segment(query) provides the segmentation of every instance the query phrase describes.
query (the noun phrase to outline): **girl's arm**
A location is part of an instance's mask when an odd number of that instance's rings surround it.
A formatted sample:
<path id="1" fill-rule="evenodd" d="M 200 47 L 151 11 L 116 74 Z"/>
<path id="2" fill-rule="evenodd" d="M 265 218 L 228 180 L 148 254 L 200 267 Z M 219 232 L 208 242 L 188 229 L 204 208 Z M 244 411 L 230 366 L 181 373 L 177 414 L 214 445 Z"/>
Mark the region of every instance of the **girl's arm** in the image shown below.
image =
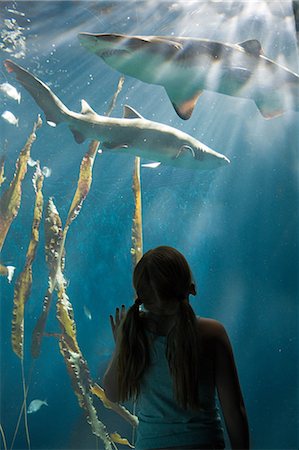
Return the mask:
<path id="1" fill-rule="evenodd" d="M 224 327 L 217 321 L 215 327 L 215 344 L 215 363 L 216 385 L 221 406 L 232 449 L 240 449 L 245 450 L 249 449 L 249 430 L 245 407 L 233 354 L 232 348 L 227 334 Z"/>

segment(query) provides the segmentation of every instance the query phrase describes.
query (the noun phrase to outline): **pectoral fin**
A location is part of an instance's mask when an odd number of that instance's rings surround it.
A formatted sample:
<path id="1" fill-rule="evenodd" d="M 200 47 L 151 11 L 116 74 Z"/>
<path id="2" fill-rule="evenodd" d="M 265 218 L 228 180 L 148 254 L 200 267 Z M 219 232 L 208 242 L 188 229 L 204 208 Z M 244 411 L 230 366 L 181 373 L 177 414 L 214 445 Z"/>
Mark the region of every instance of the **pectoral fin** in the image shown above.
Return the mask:
<path id="1" fill-rule="evenodd" d="M 141 164 L 141 167 L 154 169 L 160 166 L 161 164 L 161 162 L 151 162 L 153 163 L 149 163 Z"/>
<path id="2" fill-rule="evenodd" d="M 86 139 L 84 135 L 77 130 L 70 127 L 70 129 L 74 137 L 75 141 L 79 144 L 83 143 L 85 140 Z"/>
<path id="3" fill-rule="evenodd" d="M 262 49 L 262 47 L 259 41 L 255 39 L 251 39 L 240 43 L 238 45 L 242 47 L 243 47 L 246 52 L 254 55 L 257 56 L 263 55 L 264 53 Z"/>
<path id="4" fill-rule="evenodd" d="M 104 142 L 103 141 L 102 146 L 105 147 L 110 150 L 123 149 L 129 148 L 127 144 L 123 144 L 114 142 Z"/>
<path id="5" fill-rule="evenodd" d="M 191 116 L 194 109 L 197 103 L 199 97 L 202 93 L 202 90 L 200 90 L 196 91 L 194 95 L 191 97 L 187 98 L 182 101 L 178 102 L 170 92 L 165 88 L 168 96 L 173 105 L 174 108 L 176 112 L 179 116 L 181 118 L 184 120 L 188 120 Z"/>
<path id="6" fill-rule="evenodd" d="M 280 106 L 275 107 L 277 108 L 272 108 L 268 106 L 263 104 L 256 101 L 256 105 L 262 115 L 265 119 L 270 119 L 281 116 L 284 112 L 283 108 Z"/>

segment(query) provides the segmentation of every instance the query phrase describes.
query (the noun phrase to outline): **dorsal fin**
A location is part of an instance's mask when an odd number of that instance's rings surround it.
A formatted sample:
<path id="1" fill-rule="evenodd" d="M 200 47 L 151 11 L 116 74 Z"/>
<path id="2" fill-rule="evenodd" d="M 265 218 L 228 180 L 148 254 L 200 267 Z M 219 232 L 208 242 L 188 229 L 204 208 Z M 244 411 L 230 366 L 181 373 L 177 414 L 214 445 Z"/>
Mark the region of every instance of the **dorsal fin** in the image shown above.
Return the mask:
<path id="1" fill-rule="evenodd" d="M 259 41 L 255 39 L 251 39 L 237 44 L 242 47 L 243 47 L 246 52 L 253 54 L 256 56 L 262 55 L 263 53 L 262 47 Z"/>
<path id="2" fill-rule="evenodd" d="M 90 106 L 86 101 L 87 100 L 82 99 L 81 102 L 81 114 L 97 114 Z"/>
<path id="3" fill-rule="evenodd" d="M 144 119 L 138 112 L 128 105 L 124 105 L 123 112 L 123 117 L 129 119 L 134 119 L 138 118 L 140 119 Z"/>

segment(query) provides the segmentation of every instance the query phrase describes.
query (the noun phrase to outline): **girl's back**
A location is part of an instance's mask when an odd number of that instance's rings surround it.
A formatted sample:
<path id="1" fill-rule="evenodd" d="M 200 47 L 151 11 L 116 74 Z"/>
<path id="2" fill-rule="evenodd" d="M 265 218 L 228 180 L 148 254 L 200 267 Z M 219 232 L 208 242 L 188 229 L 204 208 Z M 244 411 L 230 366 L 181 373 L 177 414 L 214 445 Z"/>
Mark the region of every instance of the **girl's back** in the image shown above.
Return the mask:
<path id="1" fill-rule="evenodd" d="M 137 404 L 137 414 L 139 418 L 138 437 L 136 444 L 137 449 L 152 449 L 162 447 L 174 447 L 182 449 L 191 445 L 200 448 L 209 448 L 211 441 L 216 448 L 224 448 L 223 432 L 216 400 L 215 377 L 215 332 L 218 322 L 208 319 L 198 318 L 198 331 L 200 338 L 200 375 L 198 386 L 201 408 L 197 411 L 184 409 L 178 405 L 174 395 L 172 380 L 166 356 L 167 332 L 171 323 L 164 319 L 160 323 L 145 315 L 144 324 L 147 330 L 153 330 L 147 332 L 151 349 L 151 365 L 143 378 Z"/>

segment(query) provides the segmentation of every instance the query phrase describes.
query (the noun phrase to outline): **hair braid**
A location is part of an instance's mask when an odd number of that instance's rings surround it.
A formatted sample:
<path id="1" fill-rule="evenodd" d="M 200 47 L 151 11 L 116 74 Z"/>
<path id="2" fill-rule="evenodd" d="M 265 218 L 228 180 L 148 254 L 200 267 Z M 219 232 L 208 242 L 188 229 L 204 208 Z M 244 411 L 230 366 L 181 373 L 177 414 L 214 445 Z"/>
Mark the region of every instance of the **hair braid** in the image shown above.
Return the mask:
<path id="1" fill-rule="evenodd" d="M 168 335 L 166 353 L 171 374 L 173 378 L 174 390 L 176 398 L 179 404 L 184 408 L 198 409 L 200 407 L 198 387 L 199 371 L 199 339 L 198 326 L 195 314 L 187 299 L 182 299 L 180 302 L 180 310 L 177 316 L 176 324 Z"/>
<path id="2" fill-rule="evenodd" d="M 142 375 L 149 365 L 150 359 L 148 341 L 142 322 L 140 315 L 139 308 L 142 302 L 137 298 L 133 305 L 128 310 L 120 331 L 120 338 L 118 358 L 118 381 L 120 401 L 125 401 L 138 395 L 140 382 Z"/>

